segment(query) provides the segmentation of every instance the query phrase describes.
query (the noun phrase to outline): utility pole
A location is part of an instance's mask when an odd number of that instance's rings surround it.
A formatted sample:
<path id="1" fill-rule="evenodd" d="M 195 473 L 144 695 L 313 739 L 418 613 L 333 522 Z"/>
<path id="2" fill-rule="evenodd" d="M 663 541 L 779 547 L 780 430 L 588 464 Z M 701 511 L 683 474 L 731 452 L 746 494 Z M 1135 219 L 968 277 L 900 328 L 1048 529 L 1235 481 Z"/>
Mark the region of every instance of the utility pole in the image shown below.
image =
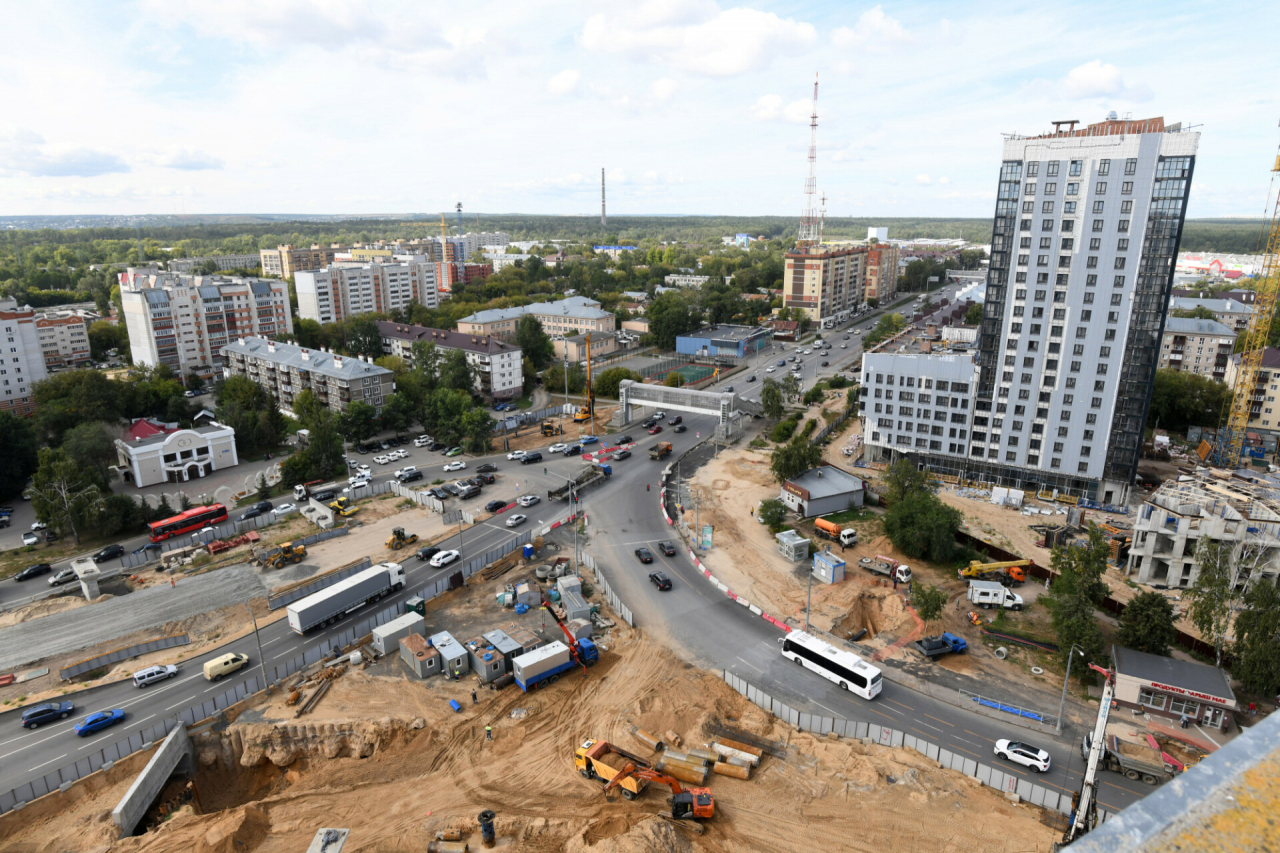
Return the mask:
<path id="1" fill-rule="evenodd" d="M 266 689 L 269 684 L 265 669 L 265 660 L 262 649 L 256 621 L 256 616 L 251 608 L 247 599 L 242 602 L 249 612 L 253 621 L 255 639 L 257 643 L 260 666 L 263 682 L 263 688 Z"/>
<path id="2" fill-rule="evenodd" d="M 811 564 L 808 573 L 808 585 L 806 607 L 805 629 L 806 633 L 810 628 L 810 620 L 811 602 L 812 584 L 813 568 Z"/>
<path id="3" fill-rule="evenodd" d="M 1061 734 L 1062 730 L 1062 722 L 1065 709 L 1065 703 L 1072 662 L 1077 652 L 1083 657 L 1084 653 L 1083 649 L 1077 644 L 1073 644 L 1069 653 L 1068 661 L 1060 705 L 1056 729 L 1056 734 Z"/>

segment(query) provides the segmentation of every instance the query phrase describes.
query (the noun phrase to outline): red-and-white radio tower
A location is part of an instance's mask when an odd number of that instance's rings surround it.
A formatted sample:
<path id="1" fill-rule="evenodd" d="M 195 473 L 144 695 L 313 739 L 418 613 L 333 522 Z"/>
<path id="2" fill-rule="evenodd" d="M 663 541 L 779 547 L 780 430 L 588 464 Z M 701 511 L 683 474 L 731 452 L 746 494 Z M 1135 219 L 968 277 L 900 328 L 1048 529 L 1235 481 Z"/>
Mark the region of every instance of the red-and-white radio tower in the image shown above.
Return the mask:
<path id="1" fill-rule="evenodd" d="M 818 115 L 817 114 L 818 78 L 815 72 L 813 107 L 811 118 L 811 137 L 809 151 L 809 172 L 805 186 L 804 206 L 800 223 L 796 249 L 807 250 L 820 246 L 820 225 L 816 202 L 816 164 Z"/>

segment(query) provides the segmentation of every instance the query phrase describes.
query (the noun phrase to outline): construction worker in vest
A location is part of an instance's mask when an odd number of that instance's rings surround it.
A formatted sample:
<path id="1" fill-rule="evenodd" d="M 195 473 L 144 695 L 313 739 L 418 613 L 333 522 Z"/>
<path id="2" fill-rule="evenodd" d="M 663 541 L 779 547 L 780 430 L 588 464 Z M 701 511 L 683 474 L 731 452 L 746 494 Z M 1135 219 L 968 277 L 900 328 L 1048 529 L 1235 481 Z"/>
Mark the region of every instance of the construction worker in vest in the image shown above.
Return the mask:
<path id="1" fill-rule="evenodd" d="M 490 725 L 485 725 L 486 740 L 492 741 L 492 729 Z"/>

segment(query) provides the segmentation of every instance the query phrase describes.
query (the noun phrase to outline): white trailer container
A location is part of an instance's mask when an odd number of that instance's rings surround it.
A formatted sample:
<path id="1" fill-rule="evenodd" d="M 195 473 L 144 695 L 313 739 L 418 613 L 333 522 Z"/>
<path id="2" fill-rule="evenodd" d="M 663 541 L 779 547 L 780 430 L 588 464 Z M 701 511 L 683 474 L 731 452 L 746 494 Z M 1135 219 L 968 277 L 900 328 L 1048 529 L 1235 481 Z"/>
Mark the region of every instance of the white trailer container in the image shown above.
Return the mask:
<path id="1" fill-rule="evenodd" d="M 1000 607 L 1015 610 L 1021 610 L 1023 606 L 1023 601 L 1022 597 L 1014 593 L 998 582 L 973 580 L 969 582 L 967 597 L 969 601 L 986 609 L 993 607 Z"/>
<path id="2" fill-rule="evenodd" d="M 425 617 L 411 611 L 383 625 L 373 628 L 371 645 L 381 657 L 397 650 L 400 639 L 414 633 L 423 634 L 425 630 Z"/>
<path id="3" fill-rule="evenodd" d="M 303 599 L 288 605 L 287 614 L 290 627 L 295 633 L 302 634 L 327 622 L 332 623 L 367 603 L 380 598 L 389 592 L 402 588 L 405 584 L 405 570 L 401 565 L 394 563 L 380 563 L 353 575 Z"/>
<path id="4" fill-rule="evenodd" d="M 527 685 L 536 683 L 543 677 L 560 672 L 572 665 L 570 648 L 560 641 L 555 641 L 543 647 L 515 658 L 513 662 L 513 674 L 519 686 L 527 692 Z"/>

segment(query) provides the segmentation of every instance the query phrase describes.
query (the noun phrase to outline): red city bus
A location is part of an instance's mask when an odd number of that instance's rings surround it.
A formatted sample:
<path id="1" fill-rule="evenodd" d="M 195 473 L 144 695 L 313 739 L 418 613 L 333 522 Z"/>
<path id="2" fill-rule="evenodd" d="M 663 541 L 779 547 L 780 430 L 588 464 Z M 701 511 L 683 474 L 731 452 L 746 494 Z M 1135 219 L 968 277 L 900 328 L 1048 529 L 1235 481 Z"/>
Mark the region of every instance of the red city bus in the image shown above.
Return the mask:
<path id="1" fill-rule="evenodd" d="M 157 522 L 148 523 L 151 542 L 160 542 L 168 538 L 199 530 L 206 526 L 222 523 L 228 519 L 228 509 L 219 502 L 208 506 L 195 507 L 180 514 Z"/>

